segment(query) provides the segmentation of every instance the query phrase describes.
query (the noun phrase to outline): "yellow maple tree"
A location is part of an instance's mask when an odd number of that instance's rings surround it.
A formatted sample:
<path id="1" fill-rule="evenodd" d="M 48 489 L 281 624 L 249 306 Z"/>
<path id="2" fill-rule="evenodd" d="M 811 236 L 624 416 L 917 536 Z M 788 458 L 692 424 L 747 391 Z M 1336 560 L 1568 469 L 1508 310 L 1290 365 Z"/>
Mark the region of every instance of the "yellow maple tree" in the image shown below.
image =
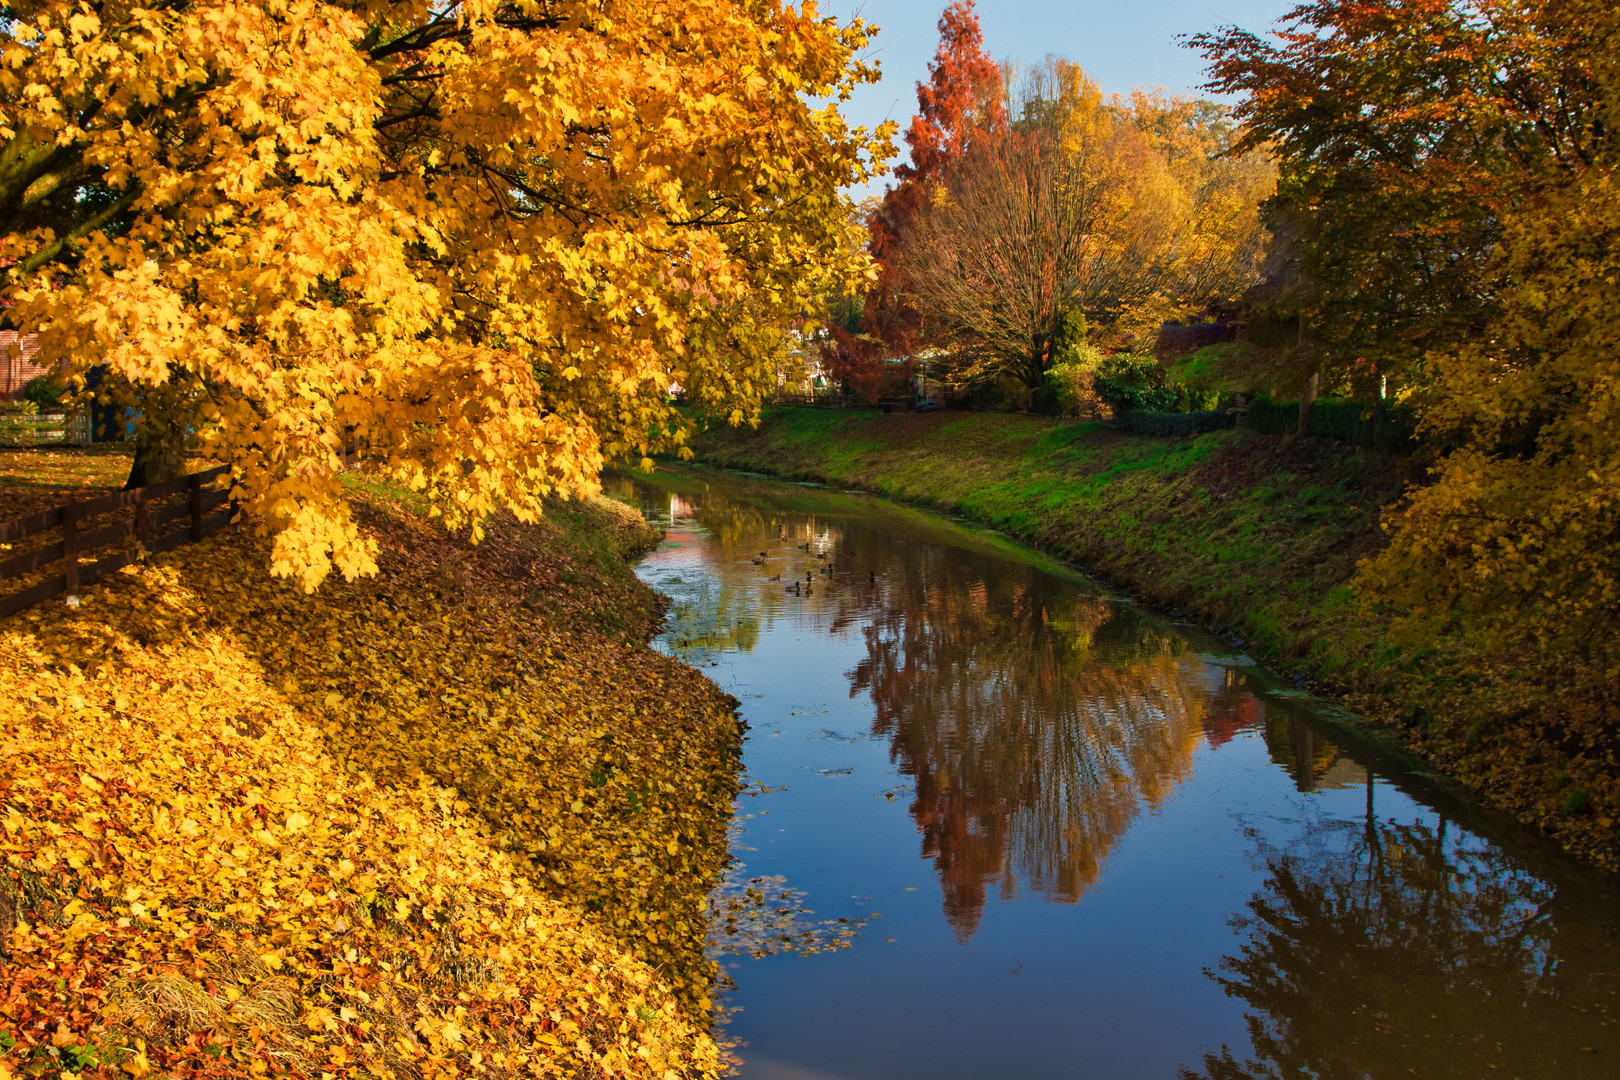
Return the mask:
<path id="1" fill-rule="evenodd" d="M 458 3 L 199 0 L 161 7 L 24 0 L 0 32 L 0 227 L 11 319 L 82 376 L 97 367 L 95 394 L 129 410 L 149 480 L 185 446 L 232 462 L 239 497 L 276 537 L 271 569 L 313 589 L 334 565 L 348 578 L 374 571 L 373 549 L 350 517 L 338 483 L 343 448 L 357 446 L 386 473 L 427 493 L 450 527 L 472 529 L 498 505 L 532 519 L 545 493 L 591 491 L 602 459 L 677 447 L 685 434 L 669 388 L 740 421 L 755 410 L 788 326 L 865 272 L 841 186 L 865 180 L 891 152 L 888 133 L 846 126 L 837 105 L 876 70 L 858 58 L 870 28 L 771 0 L 468 0 Z"/>

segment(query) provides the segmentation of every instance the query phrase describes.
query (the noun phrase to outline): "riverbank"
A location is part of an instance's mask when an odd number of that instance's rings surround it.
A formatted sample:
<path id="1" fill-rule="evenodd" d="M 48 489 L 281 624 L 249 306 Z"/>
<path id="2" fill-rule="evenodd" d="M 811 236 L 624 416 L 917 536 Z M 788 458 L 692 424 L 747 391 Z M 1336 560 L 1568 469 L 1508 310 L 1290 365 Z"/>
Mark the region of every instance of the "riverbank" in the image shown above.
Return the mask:
<path id="1" fill-rule="evenodd" d="M 88 1073 L 381 1075 L 712 1076 L 719 1066 L 709 1027 L 714 969 L 704 955 L 704 903 L 724 863 L 740 733 L 731 701 L 696 672 L 646 647 L 662 609 L 625 561 L 657 539 L 635 513 L 612 501 L 558 504 L 538 527 L 498 521 L 477 548 L 445 535 L 406 494 L 357 480 L 356 509 L 381 543 L 377 578 L 330 582 L 311 597 L 267 576 L 266 542 L 230 530 L 95 584 L 77 611 L 49 603 L 0 623 L 0 674 L 8 688 L 0 730 L 0 951 L 0 1076 Z M 0 459 L 0 519 L 17 503 L 119 483 L 128 460 L 95 469 L 84 454 Z"/>
<path id="2" fill-rule="evenodd" d="M 1422 474 L 1400 458 L 1318 438 L 1288 440 L 1229 430 L 1184 440 L 1129 436 L 1104 425 L 991 413 L 892 414 L 784 408 L 769 410 L 759 429 L 711 428 L 696 435 L 692 448 L 702 463 L 864 490 L 975 520 L 1064 558 L 1160 609 L 1187 615 L 1241 644 L 1245 651 L 1323 691 L 1347 696 L 1353 708 L 1486 801 L 1553 835 L 1570 850 L 1610 870 L 1620 868 L 1620 778 L 1615 709 L 1599 684 L 1504 657 L 1482 657 L 1474 643 L 1454 637 L 1407 649 L 1389 641 L 1383 617 L 1363 609 L 1351 588 L 1357 562 L 1382 543 L 1378 514 Z"/>

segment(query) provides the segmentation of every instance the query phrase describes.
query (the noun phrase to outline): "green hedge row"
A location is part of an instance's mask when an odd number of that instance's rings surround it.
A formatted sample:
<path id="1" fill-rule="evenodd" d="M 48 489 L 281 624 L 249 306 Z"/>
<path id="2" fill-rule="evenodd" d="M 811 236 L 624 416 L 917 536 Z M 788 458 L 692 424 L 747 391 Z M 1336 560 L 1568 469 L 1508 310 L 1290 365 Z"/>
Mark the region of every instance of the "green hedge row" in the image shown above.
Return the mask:
<path id="1" fill-rule="evenodd" d="M 1192 436 L 1221 429 L 1229 425 L 1229 415 L 1220 411 L 1205 411 L 1184 413 L 1141 410 L 1131 410 L 1115 414 L 1115 426 L 1122 430 L 1141 435 L 1168 437 Z"/>
<path id="2" fill-rule="evenodd" d="M 1410 453 L 1416 446 L 1415 419 L 1410 410 L 1397 406 L 1374 406 L 1354 401 L 1323 399 L 1315 402 L 1310 411 L 1309 434 L 1402 453 Z M 1277 403 L 1263 396 L 1253 399 L 1247 414 L 1247 427 L 1262 434 L 1292 434 L 1298 430 L 1298 401 Z"/>

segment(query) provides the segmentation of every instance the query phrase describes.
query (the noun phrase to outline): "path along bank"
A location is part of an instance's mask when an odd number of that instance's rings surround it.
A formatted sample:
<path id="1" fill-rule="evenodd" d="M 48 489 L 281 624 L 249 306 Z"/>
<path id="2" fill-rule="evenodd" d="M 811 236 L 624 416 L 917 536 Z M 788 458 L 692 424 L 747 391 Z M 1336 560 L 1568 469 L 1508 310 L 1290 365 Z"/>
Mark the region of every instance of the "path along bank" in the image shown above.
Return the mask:
<path id="1" fill-rule="evenodd" d="M 267 575 L 267 543 L 231 529 L 91 586 L 78 610 L 48 603 L 0 623 L 0 627 L 0 1075 L 209 1075 L 698 1077 L 714 1075 L 703 906 L 724 862 L 740 734 L 732 702 L 696 672 L 647 648 L 660 602 L 631 575 L 626 559 L 656 540 L 636 513 L 614 502 L 559 504 L 539 527 L 499 521 L 477 548 L 445 536 L 406 495 L 356 482 L 357 508 L 381 543 L 377 578 L 329 582 L 311 597 Z M 26 469 L 0 451 L 0 490 L 24 502 L 50 498 L 50 456 L 34 453 Z M 63 478 L 84 462 L 63 454 Z"/>
<path id="2" fill-rule="evenodd" d="M 1357 562 L 1382 544 L 1379 516 L 1423 471 L 1401 458 L 1319 438 L 1285 439 L 1232 429 L 1180 440 L 1126 435 L 1105 424 L 991 413 L 891 414 L 776 408 L 754 429 L 709 424 L 692 439 L 698 462 L 869 491 L 980 522 L 1077 564 L 1161 609 L 1184 613 L 1238 641 L 1246 651 L 1326 692 L 1344 694 L 1357 711 L 1482 799 L 1555 836 L 1568 849 L 1610 870 L 1620 868 L 1620 764 L 1617 754 L 1617 704 L 1596 686 L 1512 657 L 1482 655 L 1474 642 L 1456 636 L 1405 648 L 1387 640 L 1383 616 L 1364 609 L 1351 587 Z"/>

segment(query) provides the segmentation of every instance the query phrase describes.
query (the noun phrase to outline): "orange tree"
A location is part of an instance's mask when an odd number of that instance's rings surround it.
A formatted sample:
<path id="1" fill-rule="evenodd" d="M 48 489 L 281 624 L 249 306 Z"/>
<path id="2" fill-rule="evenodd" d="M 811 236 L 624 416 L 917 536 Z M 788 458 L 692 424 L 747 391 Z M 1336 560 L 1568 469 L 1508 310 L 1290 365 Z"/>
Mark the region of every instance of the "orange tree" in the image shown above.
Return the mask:
<path id="1" fill-rule="evenodd" d="M 877 264 L 879 279 L 865 298 L 860 325 L 870 354 L 874 343 L 882 353 L 908 355 L 923 344 L 927 333 L 921 315 L 908 295 L 901 264 L 906 231 L 925 202 L 928 184 L 942 178 L 963 160 L 969 147 L 1004 130 L 1006 119 L 1000 69 L 985 50 L 973 0 L 959 0 L 945 9 L 939 20 L 940 43 L 929 66 L 930 81 L 916 83 L 918 109 L 904 135 L 911 161 L 896 168 L 897 185 L 888 189 L 866 218 L 870 234 L 869 249 Z M 852 340 L 847 350 L 859 356 L 860 348 Z"/>
<path id="2" fill-rule="evenodd" d="M 1283 383 L 1320 371 L 1328 387 L 1342 389 L 1370 375 L 1422 382 L 1426 354 L 1476 335 L 1493 318 L 1503 282 L 1493 253 L 1503 237 L 1502 223 L 1549 167 L 1566 170 L 1585 166 L 1592 98 L 1586 69 L 1569 61 L 1572 40 L 1566 0 L 1313 0 L 1294 8 L 1270 41 L 1232 26 L 1188 40 L 1211 61 L 1209 90 L 1241 96 L 1235 116 L 1244 127 L 1239 149 L 1266 149 L 1279 164 L 1278 191 L 1266 209 L 1275 237 L 1274 280 L 1292 280 L 1274 314 L 1307 317 L 1310 349 L 1281 352 Z"/>
<path id="3" fill-rule="evenodd" d="M 951 350 L 950 377 L 961 385 L 1006 376 L 1035 390 L 1057 359 L 1060 326 L 1073 312 L 1115 344 L 1142 338 L 1165 318 L 1239 295 L 1252 283 L 1259 253 L 1259 202 L 1269 190 L 1271 175 L 1263 160 L 1222 156 L 1231 132 L 1220 106 L 1148 94 L 1108 99 L 1079 67 L 1058 57 L 1025 75 L 1017 103 L 1018 117 L 1003 135 L 978 139 L 946 174 L 927 185 L 924 203 L 904 232 L 901 265 L 915 303 Z"/>
<path id="4" fill-rule="evenodd" d="M 868 31 L 772 0 L 341 0 L 188 0 L 168 5 L 22 0 L 0 30 L 0 235 L 10 319 L 79 372 L 100 365 L 99 393 L 132 411 L 141 449 L 133 482 L 173 471 L 182 445 L 232 461 L 239 495 L 276 536 L 271 569 L 313 588 L 334 565 L 348 577 L 374 570 L 373 548 L 351 521 L 337 481 L 340 448 L 357 443 L 390 475 L 428 494 L 450 527 L 472 527 L 499 505 L 532 518 L 546 492 L 590 490 L 602 458 L 679 445 L 684 425 L 668 400 L 671 385 L 738 421 L 752 414 L 791 323 L 865 271 L 840 186 L 864 180 L 889 152 L 887 136 L 847 127 L 836 107 L 851 86 L 876 74 L 856 58 Z"/>

